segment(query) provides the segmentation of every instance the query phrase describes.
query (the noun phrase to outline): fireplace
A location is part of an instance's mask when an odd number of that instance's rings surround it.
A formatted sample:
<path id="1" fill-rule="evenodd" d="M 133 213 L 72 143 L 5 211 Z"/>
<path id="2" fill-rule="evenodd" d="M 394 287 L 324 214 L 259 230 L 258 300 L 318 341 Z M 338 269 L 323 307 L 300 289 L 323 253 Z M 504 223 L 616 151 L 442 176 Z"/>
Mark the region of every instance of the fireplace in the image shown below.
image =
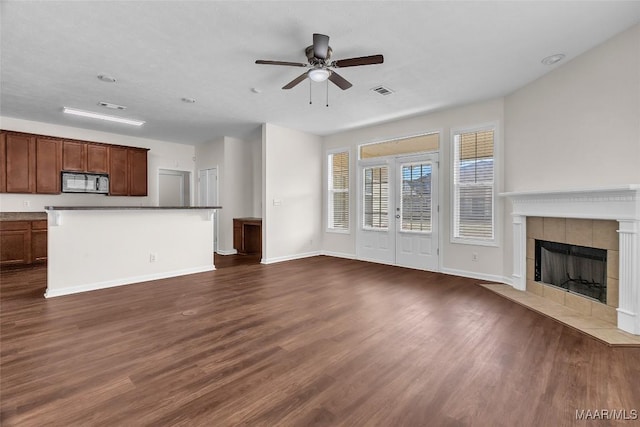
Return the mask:
<path id="1" fill-rule="evenodd" d="M 534 281 L 544 283 L 597 301 L 607 304 L 607 250 L 535 239 L 535 259 Z"/>
<path id="2" fill-rule="evenodd" d="M 605 319 L 616 324 L 619 329 L 640 336 L 640 184 L 629 184 L 613 187 L 567 190 L 533 191 L 502 193 L 512 204 L 513 272 L 509 282 L 517 290 L 542 289 L 543 295 L 573 308 L 583 309 L 585 314 Z M 606 304 L 589 297 L 535 282 L 534 239 L 555 242 L 561 241 L 563 236 L 566 244 L 607 249 Z M 609 236 L 615 233 L 616 239 L 602 238 L 605 234 Z M 584 229 L 591 229 L 591 244 L 589 240 L 589 232 L 583 234 Z"/>

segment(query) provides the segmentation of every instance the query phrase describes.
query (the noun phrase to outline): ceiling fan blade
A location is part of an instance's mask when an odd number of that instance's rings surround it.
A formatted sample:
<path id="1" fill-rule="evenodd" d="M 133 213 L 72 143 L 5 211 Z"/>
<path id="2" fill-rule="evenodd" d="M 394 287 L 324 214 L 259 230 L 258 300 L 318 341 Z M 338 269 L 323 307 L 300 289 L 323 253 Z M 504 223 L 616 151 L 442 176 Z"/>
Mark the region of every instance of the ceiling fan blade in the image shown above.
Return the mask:
<path id="1" fill-rule="evenodd" d="M 307 78 L 307 73 L 303 73 L 295 79 L 290 82 L 281 89 L 290 89 L 294 87 L 300 83 Z"/>
<path id="2" fill-rule="evenodd" d="M 373 55 L 371 56 L 359 57 L 355 58 L 351 58 L 334 61 L 331 65 L 342 68 L 346 67 L 377 64 L 383 63 L 384 60 L 383 55 Z"/>
<path id="3" fill-rule="evenodd" d="M 281 61 L 261 60 L 256 60 L 255 62 L 256 64 L 275 65 L 293 66 L 300 67 L 305 67 L 308 65 L 301 63 L 291 62 Z"/>
<path id="4" fill-rule="evenodd" d="M 353 86 L 352 85 L 352 84 L 334 71 L 332 71 L 328 79 L 335 84 L 340 88 L 343 90 L 345 90 Z"/>
<path id="5" fill-rule="evenodd" d="M 314 57 L 321 59 L 325 59 L 327 58 L 329 43 L 329 36 L 321 34 L 313 33 L 313 43 Z"/>

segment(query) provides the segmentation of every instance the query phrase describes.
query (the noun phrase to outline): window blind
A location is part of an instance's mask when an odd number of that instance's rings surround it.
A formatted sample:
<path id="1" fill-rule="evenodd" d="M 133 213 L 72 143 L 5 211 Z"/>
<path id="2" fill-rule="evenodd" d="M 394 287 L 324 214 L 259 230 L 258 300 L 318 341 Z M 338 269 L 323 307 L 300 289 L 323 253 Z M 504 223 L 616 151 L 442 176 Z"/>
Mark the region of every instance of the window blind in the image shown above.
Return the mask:
<path id="1" fill-rule="evenodd" d="M 432 232 L 432 226 L 431 222 L 432 214 L 432 202 L 431 191 L 432 165 L 429 163 L 422 163 L 418 164 L 410 164 L 402 165 L 401 174 L 402 179 L 401 216 L 402 220 L 401 227 L 402 231 L 413 231 Z"/>
<path id="2" fill-rule="evenodd" d="M 329 195 L 328 199 L 329 207 L 328 212 L 329 216 L 328 221 L 328 226 L 330 229 L 345 230 L 349 230 L 349 151 L 329 154 Z"/>
<path id="3" fill-rule="evenodd" d="M 365 228 L 384 229 L 388 228 L 389 190 L 388 169 L 387 165 L 378 167 L 368 167 L 363 169 L 364 176 L 363 183 L 364 187 L 363 196 L 364 194 L 363 224 Z"/>
<path id="4" fill-rule="evenodd" d="M 463 239 L 490 240 L 494 238 L 494 217 L 493 213 L 494 199 L 494 130 L 484 130 L 482 131 L 461 133 L 454 135 L 454 167 L 453 228 L 454 238 Z"/>

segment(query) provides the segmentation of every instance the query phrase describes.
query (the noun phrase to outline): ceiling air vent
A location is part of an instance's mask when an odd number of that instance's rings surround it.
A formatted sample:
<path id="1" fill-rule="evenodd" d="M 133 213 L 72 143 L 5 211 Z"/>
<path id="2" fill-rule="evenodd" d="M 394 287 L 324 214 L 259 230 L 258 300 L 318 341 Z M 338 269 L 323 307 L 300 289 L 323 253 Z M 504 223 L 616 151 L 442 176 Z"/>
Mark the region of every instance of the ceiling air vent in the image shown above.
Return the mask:
<path id="1" fill-rule="evenodd" d="M 370 89 L 373 91 L 379 93 L 377 94 L 386 95 L 384 96 L 389 95 L 393 93 L 394 92 L 390 89 L 381 85 Z"/>
<path id="2" fill-rule="evenodd" d="M 101 101 L 97 103 L 99 104 L 98 105 L 106 108 L 118 110 L 125 110 L 126 108 L 125 106 L 114 104 L 106 102 Z"/>

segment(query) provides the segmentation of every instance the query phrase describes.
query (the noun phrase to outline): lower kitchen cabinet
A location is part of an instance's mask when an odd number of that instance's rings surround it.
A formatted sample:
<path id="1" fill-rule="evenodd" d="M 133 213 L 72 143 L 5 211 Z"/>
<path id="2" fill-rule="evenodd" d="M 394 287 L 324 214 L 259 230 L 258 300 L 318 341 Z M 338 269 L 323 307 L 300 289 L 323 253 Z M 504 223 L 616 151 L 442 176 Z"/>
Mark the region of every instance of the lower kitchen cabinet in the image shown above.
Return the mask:
<path id="1" fill-rule="evenodd" d="M 46 261 L 47 257 L 47 220 L 38 220 L 36 221 L 4 221 L 0 222 L 0 266 L 29 264 Z"/>

